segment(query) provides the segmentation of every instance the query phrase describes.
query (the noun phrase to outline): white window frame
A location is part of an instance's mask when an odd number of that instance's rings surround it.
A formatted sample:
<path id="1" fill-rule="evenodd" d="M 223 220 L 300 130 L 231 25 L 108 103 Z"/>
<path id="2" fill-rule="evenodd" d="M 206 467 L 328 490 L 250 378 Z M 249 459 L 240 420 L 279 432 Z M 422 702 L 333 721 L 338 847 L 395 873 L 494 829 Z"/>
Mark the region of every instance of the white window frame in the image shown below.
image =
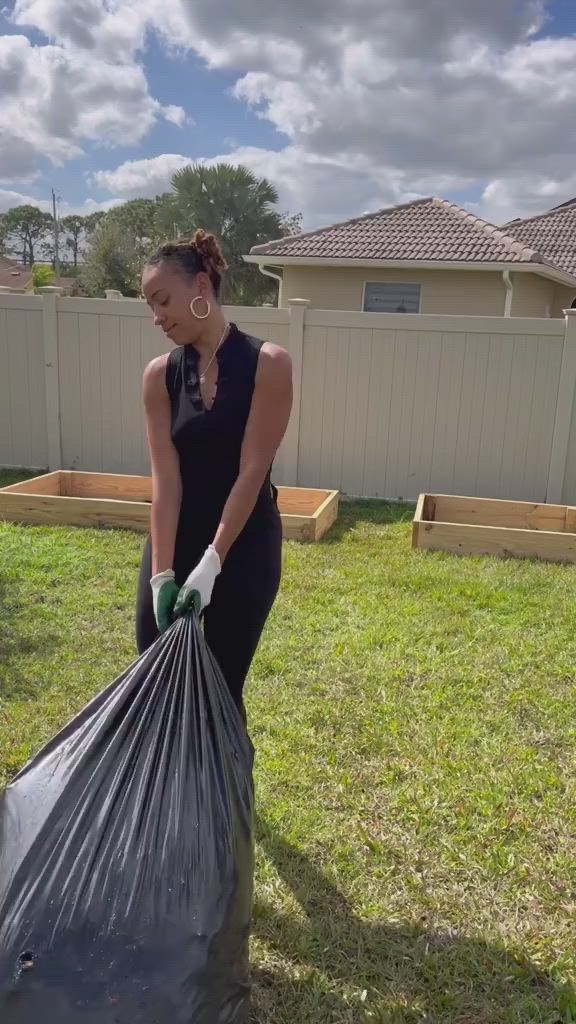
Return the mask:
<path id="1" fill-rule="evenodd" d="M 365 307 L 366 290 L 368 285 L 383 285 L 396 286 L 396 282 L 388 281 L 375 281 L 372 279 L 367 279 L 363 281 L 361 312 L 366 312 Z M 422 300 L 422 286 L 421 282 L 414 282 L 405 281 L 399 282 L 398 286 L 406 285 L 417 286 L 420 288 L 417 314 L 421 314 Z M 411 315 L 407 314 L 391 313 L 393 314 L 382 314 L 385 315 Z"/>

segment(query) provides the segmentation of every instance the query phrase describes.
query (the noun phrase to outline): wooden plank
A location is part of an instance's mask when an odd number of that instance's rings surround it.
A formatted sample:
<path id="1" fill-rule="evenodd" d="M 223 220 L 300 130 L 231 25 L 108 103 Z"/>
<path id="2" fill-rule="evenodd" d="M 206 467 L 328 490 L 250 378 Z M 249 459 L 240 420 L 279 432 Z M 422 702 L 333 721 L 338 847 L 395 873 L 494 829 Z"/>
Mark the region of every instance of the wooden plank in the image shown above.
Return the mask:
<path id="1" fill-rule="evenodd" d="M 10 485 L 0 490 L 0 495 L 4 493 L 15 493 L 52 495 L 57 496 L 61 494 L 60 485 L 60 471 L 55 471 L 49 473 Z"/>
<path id="2" fill-rule="evenodd" d="M 433 522 L 419 525 L 418 548 L 425 550 L 439 550 L 458 555 L 533 558 L 545 561 L 576 563 L 576 534 L 525 530 L 500 527 Z"/>
<path id="3" fill-rule="evenodd" d="M 308 516 L 288 515 L 282 515 L 282 520 L 283 536 L 285 539 L 296 540 L 302 542 L 313 542 L 315 529 L 313 518 Z"/>
<path id="4" fill-rule="evenodd" d="M 329 494 L 317 510 L 313 517 L 314 527 L 314 540 L 317 542 L 324 536 L 336 521 L 338 516 L 339 502 L 339 492 L 334 491 Z"/>
<path id="5" fill-rule="evenodd" d="M 450 523 L 488 525 L 532 530 L 565 531 L 566 510 L 565 506 L 536 503 L 509 501 L 501 499 L 477 498 L 443 495 L 434 495 L 435 509 L 435 520 Z"/>
<path id="6" fill-rule="evenodd" d="M 17 484 L 0 491 L 0 519 L 33 524 L 123 528 L 149 531 L 152 487 L 151 477 L 68 471 L 60 471 Z M 279 488 L 279 504 L 285 538 L 309 542 L 320 539 L 337 518 L 339 497 L 338 492 L 321 489 L 289 488 Z"/>
<path id="7" fill-rule="evenodd" d="M 281 513 L 300 515 L 313 515 L 323 503 L 328 496 L 334 492 L 323 489 L 291 488 L 287 487 L 278 487 L 278 504 Z"/>
<path id="8" fill-rule="evenodd" d="M 23 494 L 19 493 L 3 496 L 0 491 L 0 519 L 27 524 L 55 526 L 71 526 L 99 528 L 117 528 L 148 532 L 150 517 L 150 506 L 144 503 L 90 498 L 86 499 Z"/>
<path id="9" fill-rule="evenodd" d="M 419 529 L 424 517 L 424 509 L 427 496 L 423 493 L 421 493 L 418 498 L 412 528 L 412 549 L 418 548 Z"/>
<path id="10" fill-rule="evenodd" d="M 566 514 L 565 529 L 567 533 L 576 533 L 576 507 L 572 506 L 568 506 L 566 509 Z"/>
<path id="11" fill-rule="evenodd" d="M 76 471 L 70 474 L 70 496 L 81 498 L 100 498 L 142 502 L 150 502 L 152 498 L 152 481 L 150 477 L 115 474 L 97 473 L 84 473 Z"/>

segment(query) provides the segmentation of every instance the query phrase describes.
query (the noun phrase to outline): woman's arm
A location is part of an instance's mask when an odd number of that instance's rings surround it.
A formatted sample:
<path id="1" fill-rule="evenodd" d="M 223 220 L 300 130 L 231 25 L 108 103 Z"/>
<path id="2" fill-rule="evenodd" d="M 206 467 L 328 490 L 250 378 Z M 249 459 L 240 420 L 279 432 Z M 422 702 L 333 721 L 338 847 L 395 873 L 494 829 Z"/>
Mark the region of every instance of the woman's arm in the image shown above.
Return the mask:
<path id="1" fill-rule="evenodd" d="M 167 356 L 163 355 L 152 361 L 145 370 L 143 381 L 143 394 L 146 417 L 148 441 L 152 467 L 152 498 L 151 521 L 152 549 L 152 575 L 157 574 L 173 567 L 175 544 L 182 494 L 182 487 L 178 455 L 171 439 L 171 416 L 170 403 L 165 381 Z"/>
<path id="2" fill-rule="evenodd" d="M 252 513 L 259 493 L 288 426 L 292 405 L 292 363 L 288 352 L 267 342 L 260 351 L 252 404 L 243 442 L 239 474 L 226 503 L 213 543 L 222 563 Z"/>

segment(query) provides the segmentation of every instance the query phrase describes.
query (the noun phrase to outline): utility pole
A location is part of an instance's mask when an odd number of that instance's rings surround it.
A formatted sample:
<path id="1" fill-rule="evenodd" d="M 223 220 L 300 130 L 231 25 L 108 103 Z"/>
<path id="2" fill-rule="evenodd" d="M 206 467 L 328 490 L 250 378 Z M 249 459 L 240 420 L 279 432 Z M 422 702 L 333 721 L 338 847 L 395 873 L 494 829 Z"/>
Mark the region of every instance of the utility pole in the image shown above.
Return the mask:
<path id="1" fill-rule="evenodd" d="M 52 189 L 53 211 L 54 233 L 54 267 L 57 280 L 60 278 L 59 243 L 59 228 L 58 221 L 57 198 L 54 189 Z"/>

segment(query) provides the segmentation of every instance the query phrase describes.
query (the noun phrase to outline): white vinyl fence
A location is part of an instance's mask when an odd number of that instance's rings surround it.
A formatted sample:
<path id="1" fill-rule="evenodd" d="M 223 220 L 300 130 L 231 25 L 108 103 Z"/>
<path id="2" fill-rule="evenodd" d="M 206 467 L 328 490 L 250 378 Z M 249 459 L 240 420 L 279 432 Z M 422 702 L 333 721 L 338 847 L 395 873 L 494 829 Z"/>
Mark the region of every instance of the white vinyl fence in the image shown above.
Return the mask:
<path id="1" fill-rule="evenodd" d="M 576 502 L 576 422 L 573 414 L 576 383 L 576 310 L 563 321 L 481 317 L 377 314 L 312 310 L 304 300 L 294 300 L 289 309 L 229 308 L 225 313 L 242 329 L 288 348 L 294 361 L 295 404 L 289 431 L 275 466 L 277 483 L 337 488 L 348 494 L 414 500 L 422 490 L 541 501 Z M 127 473 L 149 472 L 141 394 L 142 371 L 147 362 L 166 347 L 143 301 L 103 300 L 0 294 L 0 465 L 79 469 Z"/>

